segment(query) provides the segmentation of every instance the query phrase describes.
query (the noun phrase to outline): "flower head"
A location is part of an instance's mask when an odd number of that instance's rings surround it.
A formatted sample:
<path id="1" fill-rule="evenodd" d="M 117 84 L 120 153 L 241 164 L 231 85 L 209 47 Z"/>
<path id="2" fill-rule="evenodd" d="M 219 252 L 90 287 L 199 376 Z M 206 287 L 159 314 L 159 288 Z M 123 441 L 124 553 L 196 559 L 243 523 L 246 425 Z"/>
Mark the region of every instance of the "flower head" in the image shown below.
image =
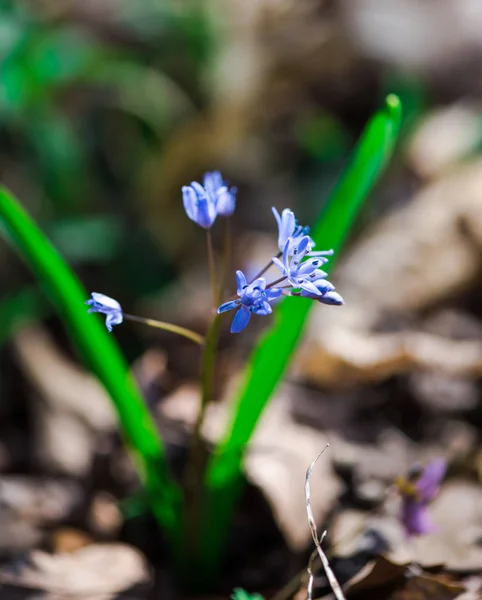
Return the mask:
<path id="1" fill-rule="evenodd" d="M 188 186 L 183 186 L 182 191 L 183 201 L 185 210 L 189 218 L 205 229 L 209 229 L 213 224 L 218 214 L 225 216 L 229 216 L 234 212 L 236 197 L 236 188 L 228 188 L 218 171 L 205 173 L 203 185 L 197 182 L 193 182 Z"/>
<path id="2" fill-rule="evenodd" d="M 306 236 L 309 232 L 309 226 L 299 226 L 292 210 L 287 208 L 283 210 L 281 216 L 275 207 L 272 207 L 272 211 L 276 219 L 278 226 L 278 245 L 280 252 L 284 251 L 288 239 L 292 240 L 292 245 L 295 245 L 301 237 Z M 313 241 L 310 237 L 310 249 L 315 245 Z"/>
<path id="3" fill-rule="evenodd" d="M 120 304 L 115 300 L 103 294 L 99 293 L 93 292 L 90 299 L 84 303 L 90 306 L 88 313 L 98 312 L 106 315 L 105 325 L 109 332 L 111 332 L 114 325 L 122 324 L 123 320 L 123 312 Z"/>
<path id="4" fill-rule="evenodd" d="M 204 187 L 208 194 L 215 199 L 215 203 L 217 214 L 227 217 L 232 215 L 235 209 L 237 189 L 234 187 L 228 188 L 219 171 L 207 172 L 204 177 Z"/>
<path id="5" fill-rule="evenodd" d="M 272 311 L 270 303 L 281 296 L 282 290 L 274 287 L 266 289 L 266 282 L 264 278 L 258 278 L 249 285 L 243 272 L 239 270 L 236 273 L 238 299 L 226 302 L 217 309 L 218 314 L 234 309 L 237 310 L 231 326 L 231 333 L 238 333 L 244 329 L 249 323 L 252 313 L 260 315 L 269 315 Z"/>
<path id="6" fill-rule="evenodd" d="M 191 182 L 190 186 L 183 186 L 182 191 L 183 201 L 185 210 L 189 218 L 205 229 L 209 229 L 215 221 L 217 215 L 216 200 L 214 196 L 205 189 L 202 185 L 197 182 Z"/>
<path id="7" fill-rule="evenodd" d="M 437 494 L 438 489 L 446 471 L 446 462 L 442 457 L 434 460 L 422 469 L 416 468 L 406 477 L 399 478 L 396 482 L 402 497 L 402 504 L 400 518 L 402 524 L 408 536 L 421 535 L 432 532 L 435 528 L 429 517 L 427 507 Z"/>
<path id="8" fill-rule="evenodd" d="M 309 236 L 304 236 L 296 240 L 296 244 L 293 245 L 291 237 L 287 239 L 284 246 L 282 261 L 276 257 L 272 258 L 272 262 L 277 266 L 290 284 L 295 288 L 300 288 L 306 297 L 321 298 L 325 294 L 334 290 L 334 286 L 324 279 L 328 274 L 319 268 L 329 260 L 322 254 L 331 254 L 331 251 L 311 253 L 312 241 Z"/>

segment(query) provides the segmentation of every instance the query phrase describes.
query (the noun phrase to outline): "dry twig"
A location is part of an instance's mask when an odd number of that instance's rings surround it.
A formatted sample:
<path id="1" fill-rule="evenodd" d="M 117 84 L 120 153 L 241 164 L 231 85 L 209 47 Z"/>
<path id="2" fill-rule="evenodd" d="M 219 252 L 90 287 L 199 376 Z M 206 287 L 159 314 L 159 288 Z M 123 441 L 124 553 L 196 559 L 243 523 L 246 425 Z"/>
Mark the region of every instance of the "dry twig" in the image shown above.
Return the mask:
<path id="1" fill-rule="evenodd" d="M 320 558 L 329 583 L 337 600 L 346 600 L 340 585 L 330 566 L 327 558 L 321 546 L 327 531 L 322 534 L 321 538 L 318 537 L 317 528 L 310 502 L 311 493 L 310 488 L 310 481 L 313 469 L 316 463 L 328 446 L 328 443 L 312 462 L 307 470 L 305 480 L 305 498 L 308 521 L 312 536 L 316 549 L 311 556 L 309 562 L 307 569 L 309 577 L 307 592 L 307 600 L 312 600 L 314 577 L 312 571 L 312 564 L 317 553 Z"/>

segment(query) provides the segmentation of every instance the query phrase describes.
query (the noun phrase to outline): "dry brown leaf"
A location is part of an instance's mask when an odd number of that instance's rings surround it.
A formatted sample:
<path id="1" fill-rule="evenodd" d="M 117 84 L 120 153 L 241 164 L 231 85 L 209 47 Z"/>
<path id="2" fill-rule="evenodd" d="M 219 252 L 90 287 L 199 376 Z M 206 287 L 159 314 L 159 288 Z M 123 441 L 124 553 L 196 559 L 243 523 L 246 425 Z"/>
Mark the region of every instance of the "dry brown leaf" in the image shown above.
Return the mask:
<path id="1" fill-rule="evenodd" d="M 474 151 L 481 140 L 482 132 L 480 125 L 480 112 L 476 107 L 461 103 L 430 112 L 424 119 L 410 141 L 408 152 L 409 161 L 419 175 L 428 178 L 441 174 L 444 170 L 449 168 Z"/>
<path id="2" fill-rule="evenodd" d="M 482 486 L 463 480 L 453 480 L 444 484 L 438 496 L 430 506 L 430 515 L 437 528 L 436 532 L 414 539 L 412 547 L 414 561 L 424 567 L 440 564 L 453 571 L 471 571 L 478 572 L 482 571 L 482 546 L 479 542 L 482 538 Z M 389 556 L 392 560 L 399 561 L 400 553 L 400 547 L 395 547 Z"/>
<path id="3" fill-rule="evenodd" d="M 44 328 L 37 326 L 30 326 L 18 332 L 14 339 L 14 346 L 22 368 L 40 396 L 34 404 L 36 434 L 35 438 L 36 448 L 35 454 L 38 459 L 45 462 L 49 468 L 53 467 L 67 474 L 79 476 L 86 473 L 90 467 L 96 434 L 111 431 L 115 428 L 116 420 L 111 403 L 104 390 L 96 378 L 84 371 L 65 356 Z"/>
<path id="4" fill-rule="evenodd" d="M 324 446 L 328 440 L 325 434 L 310 427 L 294 422 L 291 416 L 290 407 L 293 399 L 299 396 L 300 390 L 286 384 L 277 396 L 271 401 L 257 426 L 245 463 L 246 476 L 252 483 L 260 488 L 272 507 L 274 517 L 288 544 L 294 550 L 305 549 L 311 538 L 305 512 L 304 481 L 306 467 Z M 331 451 L 327 450 L 326 455 L 317 468 L 317 477 L 313 484 L 312 508 L 316 521 L 321 523 L 341 491 L 340 479 L 333 473 Z M 199 395 L 195 388 L 186 386 L 163 401 L 159 409 L 164 416 L 192 427 L 199 404 Z M 210 406 L 205 425 L 205 437 L 212 442 L 218 440 L 223 433 L 229 416 L 229 406 L 225 403 Z"/>
<path id="5" fill-rule="evenodd" d="M 482 342 L 478 339 L 455 339 L 429 333 L 408 330 L 397 333 L 373 333 L 387 315 L 414 314 L 467 289 L 475 282 L 480 268 L 480 247 L 482 243 L 482 163 L 480 159 L 453 170 L 425 188 L 407 205 L 377 223 L 352 250 L 336 272 L 336 283 L 345 300 L 345 306 L 336 309 L 320 306 L 315 307 L 308 331 L 308 337 L 297 362 L 298 370 L 302 375 L 323 385 L 343 383 L 347 385 L 362 381 L 376 381 L 412 369 L 434 370 L 456 377 L 482 375 Z"/>
<path id="6" fill-rule="evenodd" d="M 443 484 L 439 494 L 429 507 L 430 517 L 436 527 L 435 531 L 429 534 L 410 539 L 406 537 L 398 518 L 399 510 L 399 497 L 393 497 L 386 502 L 385 513 L 372 514 L 361 511 L 344 511 L 336 516 L 332 524 L 331 530 L 336 554 L 344 557 L 354 555 L 366 548 L 368 538 L 366 533 L 369 529 L 377 533 L 389 548 L 386 554 L 387 560 L 402 566 L 413 563 L 424 568 L 442 567 L 451 571 L 470 572 L 482 572 L 482 547 L 479 542 L 482 537 L 482 489 L 479 485 L 463 480 L 450 480 Z"/>
<path id="7" fill-rule="evenodd" d="M 75 596 L 79 600 L 93 600 L 93 598 L 107 598 L 111 595 L 133 587 L 149 583 L 150 579 L 149 571 L 144 557 L 132 547 L 122 544 L 95 544 L 81 549 L 71 554 L 50 554 L 36 550 L 31 552 L 23 559 L 8 564 L 0 569 L 0 584 L 45 591 L 57 595 Z"/>

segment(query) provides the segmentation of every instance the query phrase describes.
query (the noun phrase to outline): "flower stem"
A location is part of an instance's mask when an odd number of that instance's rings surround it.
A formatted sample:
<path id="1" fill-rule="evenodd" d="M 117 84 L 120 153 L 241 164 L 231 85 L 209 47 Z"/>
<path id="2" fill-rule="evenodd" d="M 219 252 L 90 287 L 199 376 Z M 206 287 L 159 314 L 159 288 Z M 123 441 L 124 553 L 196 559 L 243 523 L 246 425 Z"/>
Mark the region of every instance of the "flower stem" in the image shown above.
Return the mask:
<path id="1" fill-rule="evenodd" d="M 193 431 L 188 458 L 184 474 L 185 500 L 185 533 L 187 557 L 188 561 L 196 560 L 196 555 L 200 547 L 201 515 L 204 497 L 203 488 L 204 474 L 207 463 L 207 452 L 202 437 L 202 430 L 207 408 L 213 399 L 214 369 L 216 351 L 221 321 L 221 315 L 215 315 L 207 332 L 201 363 L 201 404 Z"/>
<path id="2" fill-rule="evenodd" d="M 283 276 L 281 277 L 267 285 L 266 288 L 266 289 L 270 289 L 271 288 L 277 284 L 280 283 L 286 279 L 286 276 Z"/>
<path id="3" fill-rule="evenodd" d="M 170 323 L 123 313 L 124 319 L 141 323 L 156 328 L 171 332 L 186 338 L 200 345 L 205 344 L 205 338 L 201 335 L 189 329 Z"/>
<path id="4" fill-rule="evenodd" d="M 219 305 L 223 300 L 223 296 L 225 291 L 228 273 L 231 261 L 231 219 L 227 217 L 224 221 L 224 250 L 221 276 L 219 292 L 218 303 Z"/>
<path id="5" fill-rule="evenodd" d="M 210 277 L 212 289 L 213 297 L 213 305 L 216 307 L 218 300 L 217 280 L 216 275 L 216 271 L 213 248 L 211 232 L 208 228 L 206 231 L 206 237 L 208 260 Z"/>

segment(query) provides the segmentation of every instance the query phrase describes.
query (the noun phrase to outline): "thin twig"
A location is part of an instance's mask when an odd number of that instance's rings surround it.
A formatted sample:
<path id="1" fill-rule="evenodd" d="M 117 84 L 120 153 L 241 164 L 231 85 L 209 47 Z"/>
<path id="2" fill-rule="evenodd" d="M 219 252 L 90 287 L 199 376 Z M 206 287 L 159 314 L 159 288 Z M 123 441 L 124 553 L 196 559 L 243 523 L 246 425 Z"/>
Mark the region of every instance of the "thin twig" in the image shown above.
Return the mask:
<path id="1" fill-rule="evenodd" d="M 164 330 L 184 337 L 200 345 L 205 344 L 205 338 L 201 335 L 189 329 L 170 323 L 156 320 L 123 313 L 124 319 L 144 324 L 148 326 Z"/>
<path id="2" fill-rule="evenodd" d="M 231 237 L 231 218 L 229 217 L 224 220 L 224 245 L 220 283 L 218 291 L 218 304 L 222 304 L 225 291 L 227 279 L 228 274 L 231 262 L 231 248 L 232 244 Z"/>
<path id="3" fill-rule="evenodd" d="M 313 461 L 307 470 L 305 480 L 305 498 L 308 521 L 312 537 L 316 547 L 316 550 L 320 558 L 331 588 L 337 600 L 346 600 L 339 583 L 330 566 L 327 558 L 321 546 L 321 544 L 326 534 L 326 530 L 319 539 L 317 529 L 310 501 L 311 494 L 310 487 L 310 481 L 313 469 L 317 461 L 329 445 L 328 443 Z M 312 600 L 313 579 L 312 568 L 313 554 L 309 561 L 308 572 L 310 578 L 307 593 L 307 600 Z"/>

